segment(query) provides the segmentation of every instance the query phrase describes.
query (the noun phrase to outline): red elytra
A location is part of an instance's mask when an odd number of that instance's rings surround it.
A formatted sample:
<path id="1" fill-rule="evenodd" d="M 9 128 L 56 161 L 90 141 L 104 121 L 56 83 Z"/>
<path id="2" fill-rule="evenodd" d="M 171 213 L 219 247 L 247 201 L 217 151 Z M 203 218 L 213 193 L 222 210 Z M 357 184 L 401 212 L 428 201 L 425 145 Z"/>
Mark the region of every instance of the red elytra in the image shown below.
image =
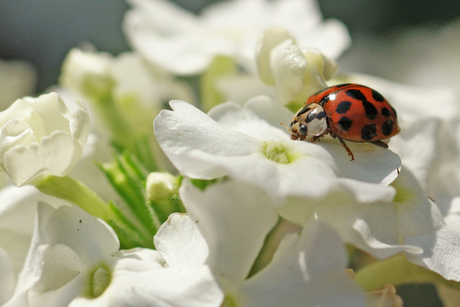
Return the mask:
<path id="1" fill-rule="evenodd" d="M 376 91 L 368 87 L 357 84 L 342 84 L 329 87 L 309 97 L 305 105 L 296 114 L 290 125 L 291 139 L 296 140 L 304 140 L 309 136 L 313 137 L 308 141 L 314 142 L 321 137 L 329 133 L 333 138 L 338 138 L 347 151 L 352 160 L 354 160 L 353 154 L 344 141 L 345 140 L 356 142 L 371 142 L 376 145 L 387 148 L 389 146 L 380 140 L 389 138 L 397 134 L 400 130 L 398 125 L 396 112 L 384 97 Z"/>

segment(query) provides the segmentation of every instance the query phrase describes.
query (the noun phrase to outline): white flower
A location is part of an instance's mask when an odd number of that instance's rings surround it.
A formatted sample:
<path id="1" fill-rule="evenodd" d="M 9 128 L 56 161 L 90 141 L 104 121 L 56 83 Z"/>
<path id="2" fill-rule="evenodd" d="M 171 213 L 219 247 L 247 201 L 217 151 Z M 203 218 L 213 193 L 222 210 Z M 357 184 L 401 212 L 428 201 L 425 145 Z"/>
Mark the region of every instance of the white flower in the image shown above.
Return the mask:
<path id="1" fill-rule="evenodd" d="M 0 91 L 2 94 L 0 97 L 0 110 L 6 109 L 11 103 L 20 98 L 33 93 L 36 82 L 36 73 L 34 68 L 29 63 L 22 61 L 8 61 L 0 60 Z"/>
<path id="2" fill-rule="evenodd" d="M 148 65 L 138 54 L 130 52 L 123 53 L 116 57 L 114 57 L 107 53 L 86 51 L 75 48 L 70 50 L 62 66 L 62 74 L 60 78 L 60 83 L 65 87 L 91 98 L 107 98 L 110 94 L 120 104 L 127 104 L 134 101 L 145 107 L 152 109 L 160 107 L 163 102 L 173 98 L 192 99 L 193 95 L 190 90 L 185 84 L 175 80 L 167 73 L 158 68 Z"/>
<path id="3" fill-rule="evenodd" d="M 258 255 L 266 237 L 278 219 L 271 200 L 261 190 L 239 182 L 228 182 L 214 185 L 202 192 L 192 186 L 191 182 L 185 181 L 179 191 L 191 218 L 186 215 L 173 214 L 161 228 L 155 237 L 155 245 L 171 267 L 192 267 L 206 262 L 216 276 L 225 295 L 225 303 L 236 306 L 314 306 L 318 305 L 331 306 L 359 306 L 364 304 L 364 295 L 345 273 L 346 257 L 342 243 L 338 237 L 331 229 L 320 223 L 313 223 L 306 226 L 300 235 L 296 233 L 286 235 L 270 263 L 265 268 L 253 275 L 249 272 Z"/>
<path id="4" fill-rule="evenodd" d="M 294 37 L 283 28 L 275 27 L 269 27 L 260 38 L 256 50 L 256 58 L 259 75 L 264 83 L 275 87 L 280 101 L 285 104 L 294 101 L 303 103 L 314 93 L 327 87 L 325 81 L 330 79 L 335 73 L 337 69 L 337 64 L 323 55 L 319 50 L 311 48 L 311 46 L 307 49 L 301 49 L 296 43 Z"/>
<path id="5" fill-rule="evenodd" d="M 439 156 L 439 160 L 435 162 L 437 167 L 432 167 L 428 173 L 430 196 L 434 198 L 444 216 L 446 225 L 436 233 L 415 236 L 408 239 L 407 243 L 421 246 L 425 252 L 419 255 L 407 255 L 410 261 L 436 272 L 448 280 L 460 281 L 460 194 L 459 190 L 460 184 L 460 123 L 458 119 L 446 126 L 447 128 L 442 135 L 442 141 L 439 145 L 439 150 L 443 155 Z"/>
<path id="6" fill-rule="evenodd" d="M 71 114 L 60 97 L 55 93 L 50 93 L 37 98 L 27 97 L 17 100 L 6 110 L 0 113 L 0 165 L 16 186 L 20 186 L 33 183 L 47 175 L 64 176 L 68 174 L 79 160 L 90 130 L 90 124 L 88 114 L 85 107 L 81 102 L 77 102 L 78 110 Z"/>
<path id="7" fill-rule="evenodd" d="M 181 101 L 170 102 L 173 111 L 162 111 L 154 123 L 156 136 L 161 147 L 171 161 L 181 173 L 192 178 L 211 179 L 227 175 L 233 178 L 250 182 L 263 188 L 278 204 L 282 204 L 288 196 L 294 196 L 319 199 L 332 191 L 351 193 L 360 201 L 375 201 L 383 199 L 392 199 L 395 193 L 394 189 L 385 186 L 395 179 L 400 162 L 399 158 L 390 151 L 371 144 L 346 142 L 355 155 L 355 161 L 350 161 L 346 151 L 338 141 L 331 138 L 326 138 L 314 144 L 301 141 L 291 141 L 287 130 L 281 126 L 280 122 L 289 123 L 293 116 L 292 112 L 262 96 L 249 101 L 244 108 L 232 103 L 225 103 L 211 110 L 208 116 L 189 104 Z"/>
<path id="8" fill-rule="evenodd" d="M 43 203 L 38 206 L 38 217 L 34 238 L 14 296 L 5 306 L 15 306 L 21 304 L 28 306 L 174 306 L 216 306 L 222 299 L 222 295 L 209 270 L 204 266 L 182 270 L 162 267 L 164 262 L 156 251 L 147 249 L 139 249 L 119 251 L 119 242 L 114 232 L 108 225 L 88 214 L 76 206 L 54 209 Z"/>
<path id="9" fill-rule="evenodd" d="M 396 191 L 395 197 L 388 200 L 372 202 L 358 202 L 350 195 L 343 193 L 331 193 L 324 198 L 314 203 L 307 203 L 302 199 L 290 202 L 278 210 L 281 216 L 299 225 L 303 225 L 306 219 L 320 220 L 326 222 L 339 233 L 343 241 L 351 244 L 379 259 L 383 259 L 404 251 L 416 254 L 422 254 L 422 249 L 416 244 L 407 243 L 405 239 L 419 235 L 433 235 L 444 226 L 444 219 L 438 207 L 426 197 L 418 182 L 411 172 L 403 167 L 397 179 L 391 185 Z"/>
<path id="10" fill-rule="evenodd" d="M 111 77 L 110 64 L 111 66 L 112 56 L 107 53 L 86 52 L 76 48 L 70 50 L 62 65 L 62 70 L 59 82 L 65 87 L 89 97 L 104 97 L 109 93 L 114 85 L 114 81 Z"/>
<path id="11" fill-rule="evenodd" d="M 298 43 L 322 50 L 328 56 L 335 58 L 348 46 L 350 40 L 346 28 L 339 22 L 335 20 L 330 20 L 323 23 L 316 1 L 292 0 L 280 0 L 276 1 L 256 0 L 251 1 L 241 0 L 228 1 L 211 5 L 204 9 L 200 16 L 196 16 L 171 3 L 161 0 L 132 0 L 133 9 L 126 14 L 124 24 L 124 29 L 134 49 L 140 53 L 150 61 L 180 75 L 200 73 L 208 66 L 216 55 L 224 55 L 232 58 L 250 70 L 254 72 L 254 49 L 257 38 L 268 26 L 277 25 L 287 28 L 289 32 L 303 40 Z"/>

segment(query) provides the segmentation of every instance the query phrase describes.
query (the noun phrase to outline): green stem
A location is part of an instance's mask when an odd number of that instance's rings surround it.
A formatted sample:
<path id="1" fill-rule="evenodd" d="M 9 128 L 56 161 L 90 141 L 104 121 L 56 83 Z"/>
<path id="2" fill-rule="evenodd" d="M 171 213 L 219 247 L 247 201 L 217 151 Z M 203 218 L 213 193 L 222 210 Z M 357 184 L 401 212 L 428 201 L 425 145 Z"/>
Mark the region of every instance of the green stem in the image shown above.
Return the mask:
<path id="1" fill-rule="evenodd" d="M 409 262 L 404 254 L 399 254 L 397 256 L 373 263 L 357 271 L 355 277 L 355 281 L 366 291 L 372 291 L 382 289 L 387 284 L 391 284 L 395 286 L 411 283 L 426 283 L 441 284 L 454 289 L 460 290 L 460 283 L 447 280 L 438 274 L 432 271 Z"/>
<path id="2" fill-rule="evenodd" d="M 89 188 L 81 182 L 67 176 L 65 177 L 61 177 L 50 175 L 35 184 L 36 188 L 42 192 L 42 193 L 66 200 L 81 207 L 84 210 L 90 214 L 99 218 L 107 222 L 109 221 L 111 215 L 109 206 L 95 193 Z"/>
<path id="3" fill-rule="evenodd" d="M 134 149 L 133 136 L 133 132 L 131 128 L 127 122 L 125 118 L 120 112 L 114 103 L 112 95 L 107 96 L 94 99 L 94 104 L 99 115 L 113 134 L 113 138 L 116 143 L 121 145 L 125 148 Z"/>

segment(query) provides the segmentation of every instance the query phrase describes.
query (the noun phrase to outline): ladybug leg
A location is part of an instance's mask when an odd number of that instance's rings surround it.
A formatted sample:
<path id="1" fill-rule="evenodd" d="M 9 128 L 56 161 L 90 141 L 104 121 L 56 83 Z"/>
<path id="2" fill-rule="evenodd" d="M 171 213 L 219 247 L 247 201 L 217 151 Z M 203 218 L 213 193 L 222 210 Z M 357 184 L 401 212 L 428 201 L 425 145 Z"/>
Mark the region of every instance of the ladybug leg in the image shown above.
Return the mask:
<path id="1" fill-rule="evenodd" d="M 323 135 L 319 135 L 321 136 L 314 136 L 308 141 L 311 143 L 313 143 L 321 138 Z"/>
<path id="2" fill-rule="evenodd" d="M 308 142 L 314 143 L 316 141 L 321 139 L 319 138 L 321 138 L 325 135 L 329 133 L 330 133 L 330 129 L 328 127 L 322 134 L 315 136 L 312 137 Z M 334 138 L 335 136 L 331 134 Z"/>
<path id="3" fill-rule="evenodd" d="M 380 140 L 375 141 L 371 142 L 375 145 L 385 148 L 388 148 L 388 144 Z"/>
<path id="4" fill-rule="evenodd" d="M 344 140 L 341 138 L 336 136 L 343 146 L 347 151 L 348 155 L 351 157 L 351 161 L 355 160 L 354 159 L 354 156 L 352 152 L 346 144 Z"/>

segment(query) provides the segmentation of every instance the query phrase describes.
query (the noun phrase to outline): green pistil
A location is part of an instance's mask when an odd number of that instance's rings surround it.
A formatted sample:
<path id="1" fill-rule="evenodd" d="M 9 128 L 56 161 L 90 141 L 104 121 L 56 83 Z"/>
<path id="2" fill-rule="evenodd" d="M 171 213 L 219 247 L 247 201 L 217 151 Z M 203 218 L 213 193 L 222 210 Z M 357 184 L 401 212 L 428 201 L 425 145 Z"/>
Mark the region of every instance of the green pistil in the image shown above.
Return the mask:
<path id="1" fill-rule="evenodd" d="M 284 144 L 271 141 L 272 142 L 264 142 L 263 149 L 263 153 L 268 159 L 281 164 L 288 164 L 293 162 L 296 158 L 296 154 L 292 152 L 293 151 Z"/>
<path id="2" fill-rule="evenodd" d="M 90 287 L 90 294 L 92 298 L 96 298 L 100 296 L 108 287 L 111 281 L 111 272 L 105 267 L 103 266 L 99 266 L 94 272 L 91 276 Z"/>

